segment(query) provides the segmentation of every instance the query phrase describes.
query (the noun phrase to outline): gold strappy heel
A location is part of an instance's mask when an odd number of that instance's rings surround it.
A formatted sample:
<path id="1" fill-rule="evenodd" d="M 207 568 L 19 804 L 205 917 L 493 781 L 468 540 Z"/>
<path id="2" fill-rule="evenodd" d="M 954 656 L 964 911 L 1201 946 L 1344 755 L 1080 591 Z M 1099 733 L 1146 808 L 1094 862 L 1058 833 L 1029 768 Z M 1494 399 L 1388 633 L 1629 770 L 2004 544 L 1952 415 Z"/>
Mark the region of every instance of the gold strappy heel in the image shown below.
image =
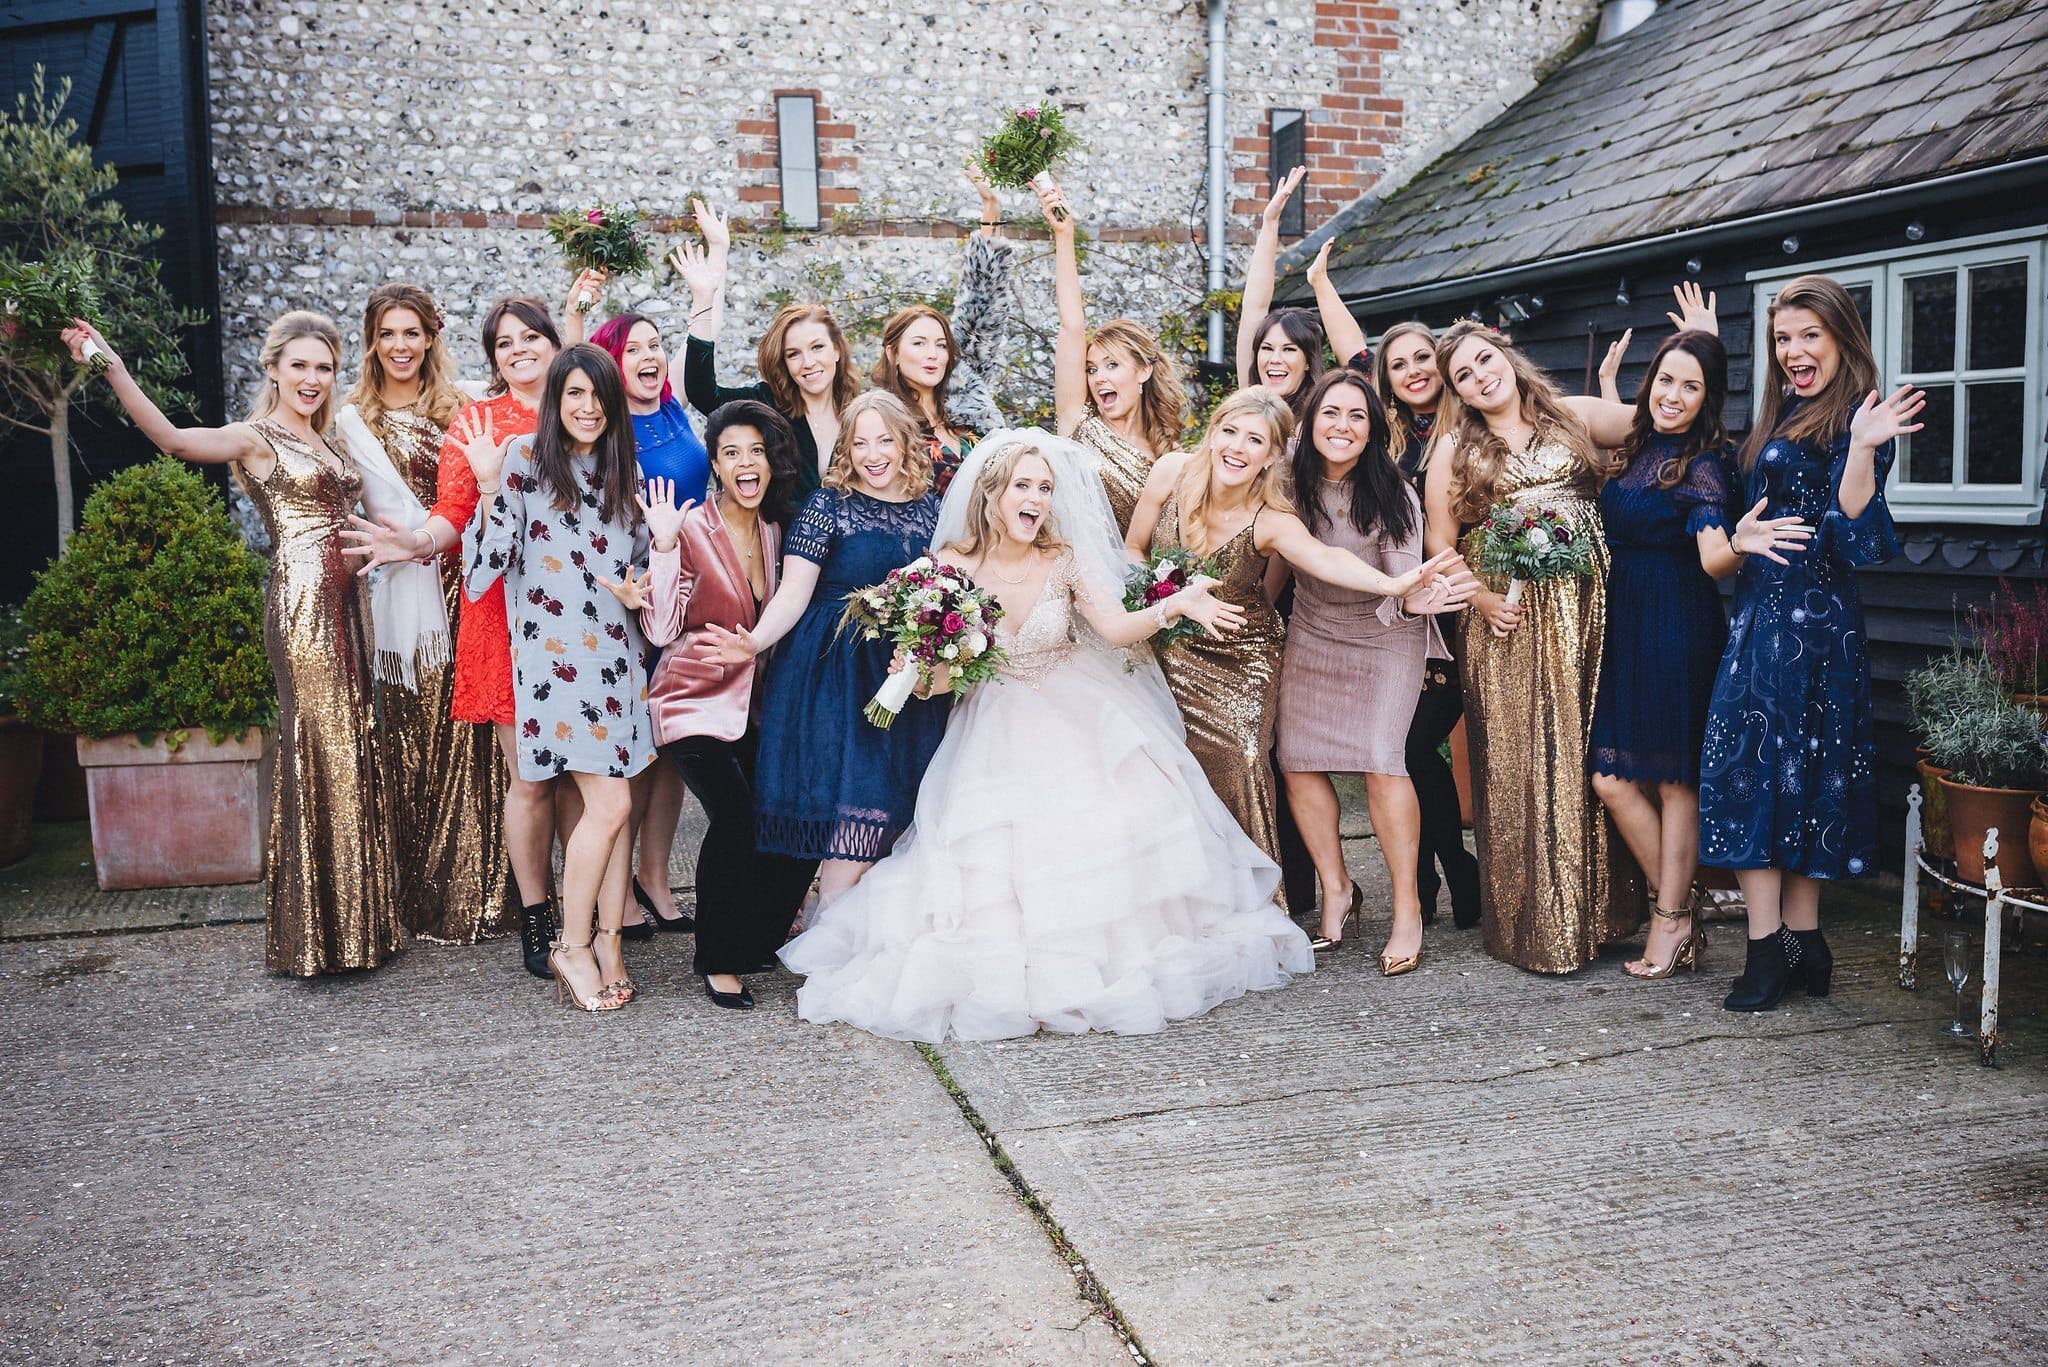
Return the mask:
<path id="1" fill-rule="evenodd" d="M 603 993 L 614 998 L 621 1007 L 637 997 L 637 987 L 623 970 L 623 929 L 605 929 L 600 927 L 593 931 L 593 942 L 596 935 L 607 935 L 615 938 L 622 968 L 620 978 L 604 984 Z"/>
<path id="2" fill-rule="evenodd" d="M 618 999 L 606 987 L 587 998 L 580 996 L 569 982 L 565 970 L 563 951 L 571 949 L 589 949 L 592 943 L 589 939 L 580 944 L 571 944 L 561 938 L 551 942 L 548 962 L 553 974 L 556 998 L 559 1004 L 565 996 L 576 1009 L 587 1012 L 606 1012 L 619 1009 L 626 1003 Z"/>
<path id="3" fill-rule="evenodd" d="M 1344 941 L 1344 928 L 1354 922 L 1362 921 L 1363 891 L 1354 881 L 1352 885 L 1352 894 L 1349 906 L 1340 921 L 1339 933 L 1335 938 L 1319 935 L 1311 941 L 1311 949 L 1318 954 L 1337 949 Z"/>
<path id="4" fill-rule="evenodd" d="M 1691 920 L 1691 930 L 1674 951 L 1669 962 L 1660 967 L 1649 963 L 1646 950 L 1645 957 L 1639 961 L 1644 967 L 1638 968 L 1635 963 L 1625 963 L 1622 970 L 1630 977 L 1645 980 L 1660 980 L 1671 976 L 1682 966 L 1691 972 L 1697 972 L 1705 942 L 1701 911 L 1704 890 L 1695 885 L 1684 908 L 1674 910 L 1652 905 L 1653 916 L 1672 921 Z"/>

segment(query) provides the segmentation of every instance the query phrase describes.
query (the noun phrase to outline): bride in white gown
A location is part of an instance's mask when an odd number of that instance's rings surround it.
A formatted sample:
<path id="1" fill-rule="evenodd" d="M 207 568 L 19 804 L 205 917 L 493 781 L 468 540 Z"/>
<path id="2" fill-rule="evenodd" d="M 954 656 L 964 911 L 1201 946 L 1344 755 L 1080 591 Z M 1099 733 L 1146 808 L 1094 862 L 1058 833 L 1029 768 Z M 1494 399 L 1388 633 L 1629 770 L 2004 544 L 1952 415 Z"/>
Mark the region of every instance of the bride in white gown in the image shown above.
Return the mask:
<path id="1" fill-rule="evenodd" d="M 799 1015 L 815 1022 L 844 1021 L 883 1036 L 928 1041 L 1019 1037 L 1036 1031 L 1149 1033 L 1248 991 L 1277 987 L 1314 965 L 1307 937 L 1273 903 L 1279 872 L 1243 834 L 1186 747 L 1178 709 L 1147 650 L 1123 651 L 1184 614 L 1213 632 L 1235 628 L 1242 615 L 1198 585 L 1141 614 L 1122 610 L 1125 553 L 1091 456 L 1075 444 L 1032 430 L 991 433 L 956 476 L 940 514 L 933 550 L 1004 601 L 1002 674 L 955 705 L 945 737 L 920 784 L 913 826 L 860 883 L 828 905 L 780 953 L 785 966 L 806 978 L 798 994 Z"/>

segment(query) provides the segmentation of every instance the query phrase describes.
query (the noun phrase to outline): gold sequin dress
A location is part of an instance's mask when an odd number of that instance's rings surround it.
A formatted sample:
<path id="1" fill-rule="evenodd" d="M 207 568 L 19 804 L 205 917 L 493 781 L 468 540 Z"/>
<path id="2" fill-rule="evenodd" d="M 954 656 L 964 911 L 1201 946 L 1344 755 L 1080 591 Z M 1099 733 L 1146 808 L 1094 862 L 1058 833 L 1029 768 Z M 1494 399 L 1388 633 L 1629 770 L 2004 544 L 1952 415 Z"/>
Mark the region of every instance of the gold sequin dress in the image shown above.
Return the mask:
<path id="1" fill-rule="evenodd" d="M 1636 928 L 1636 914 L 1620 905 L 1627 891 L 1609 865 L 1620 852 L 1585 772 L 1605 633 L 1607 554 L 1595 488 L 1576 469 L 1572 449 L 1559 433 L 1545 429 L 1503 469 L 1495 496 L 1521 506 L 1554 508 L 1593 548 L 1595 573 L 1524 585 L 1518 628 L 1504 638 L 1495 636 L 1477 610 L 1460 614 L 1462 677 L 1471 754 L 1485 944 L 1491 956 L 1536 972 L 1569 973 L 1595 958 L 1599 945 L 1626 939 Z M 1480 564 L 1477 532 L 1462 547 L 1470 565 Z M 1488 589 L 1505 593 L 1507 580 L 1485 576 Z"/>
<path id="2" fill-rule="evenodd" d="M 1117 433 L 1098 415 L 1091 411 L 1072 429 L 1071 438 L 1099 455 L 1098 470 L 1119 531 L 1127 530 L 1154 461 Z"/>
<path id="3" fill-rule="evenodd" d="M 1219 581 L 1213 596 L 1245 611 L 1244 628 L 1220 639 L 1198 634 L 1160 651 L 1158 659 L 1185 721 L 1188 744 L 1215 791 L 1249 837 L 1267 857 L 1279 863 L 1275 790 L 1271 765 L 1285 629 L 1283 621 L 1262 594 L 1266 560 L 1253 546 L 1256 519 L 1212 554 Z M 1154 554 L 1183 546 L 1177 489 L 1163 505 L 1151 547 Z"/>
<path id="4" fill-rule="evenodd" d="M 379 682 L 377 740 L 381 813 L 394 863 L 394 893 L 405 928 L 428 940 L 465 944 L 508 930 L 509 902 L 503 823 L 506 773 L 492 726 L 452 719 L 453 662 L 417 668 L 418 691 L 397 683 Z M 377 433 L 394 465 L 425 507 L 434 505 L 443 428 L 409 409 L 386 410 Z M 464 603 L 458 547 L 440 564 L 451 641 Z"/>
<path id="5" fill-rule="evenodd" d="M 263 482 L 237 472 L 273 543 L 265 621 L 266 650 L 275 675 L 279 704 L 268 841 L 266 965 L 272 971 L 303 976 L 375 966 L 400 949 L 404 937 L 392 896 L 387 855 L 376 812 L 371 680 L 355 571 L 342 555 L 340 533 L 361 494 L 362 477 L 353 465 L 325 446 L 310 446 L 271 420 L 252 424 L 276 455 L 274 466 Z"/>

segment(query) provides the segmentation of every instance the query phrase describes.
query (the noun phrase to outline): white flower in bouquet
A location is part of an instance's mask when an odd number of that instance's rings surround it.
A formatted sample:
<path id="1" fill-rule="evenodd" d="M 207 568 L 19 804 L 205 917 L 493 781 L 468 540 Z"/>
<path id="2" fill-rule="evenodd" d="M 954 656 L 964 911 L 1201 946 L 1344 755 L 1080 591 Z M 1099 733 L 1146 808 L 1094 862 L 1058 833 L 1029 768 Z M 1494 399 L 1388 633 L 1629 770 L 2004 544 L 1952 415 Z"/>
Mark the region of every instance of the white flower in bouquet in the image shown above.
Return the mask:
<path id="1" fill-rule="evenodd" d="M 1528 530 L 1525 534 L 1525 539 L 1530 546 L 1540 550 L 1548 547 L 1551 543 L 1551 537 L 1548 531 L 1540 526 Z"/>
<path id="2" fill-rule="evenodd" d="M 1171 560 L 1161 560 L 1154 568 L 1153 578 L 1155 583 L 1167 580 L 1176 570 L 1176 566 Z"/>
<path id="3" fill-rule="evenodd" d="M 958 644 L 949 644 L 942 649 L 940 653 L 942 658 L 950 661 L 959 658 L 960 650 Z"/>
<path id="4" fill-rule="evenodd" d="M 884 608 L 886 600 L 880 592 L 871 589 L 864 596 L 865 603 L 870 608 L 878 611 Z"/>
<path id="5" fill-rule="evenodd" d="M 978 630 L 968 632 L 963 641 L 964 653 L 970 659 L 978 657 L 986 651 L 988 643 L 987 635 Z"/>
<path id="6" fill-rule="evenodd" d="M 905 568 L 911 571 L 922 571 L 934 568 L 934 562 L 927 556 L 920 556 Z"/>

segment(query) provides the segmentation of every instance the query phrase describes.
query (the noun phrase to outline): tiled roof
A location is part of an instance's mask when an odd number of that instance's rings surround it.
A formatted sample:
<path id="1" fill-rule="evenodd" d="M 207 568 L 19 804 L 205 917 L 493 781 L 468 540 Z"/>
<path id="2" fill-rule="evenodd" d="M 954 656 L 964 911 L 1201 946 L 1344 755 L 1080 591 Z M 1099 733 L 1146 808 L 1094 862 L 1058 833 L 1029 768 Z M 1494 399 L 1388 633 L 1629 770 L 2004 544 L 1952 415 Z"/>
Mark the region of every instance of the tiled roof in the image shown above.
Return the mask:
<path id="1" fill-rule="evenodd" d="M 2039 0 L 1670 0 L 1622 38 L 1590 48 L 1473 136 L 1384 200 L 1353 205 L 1333 256 L 1331 278 L 1348 298 L 1358 298 L 1861 192 L 2048 150 L 2048 5 Z"/>

